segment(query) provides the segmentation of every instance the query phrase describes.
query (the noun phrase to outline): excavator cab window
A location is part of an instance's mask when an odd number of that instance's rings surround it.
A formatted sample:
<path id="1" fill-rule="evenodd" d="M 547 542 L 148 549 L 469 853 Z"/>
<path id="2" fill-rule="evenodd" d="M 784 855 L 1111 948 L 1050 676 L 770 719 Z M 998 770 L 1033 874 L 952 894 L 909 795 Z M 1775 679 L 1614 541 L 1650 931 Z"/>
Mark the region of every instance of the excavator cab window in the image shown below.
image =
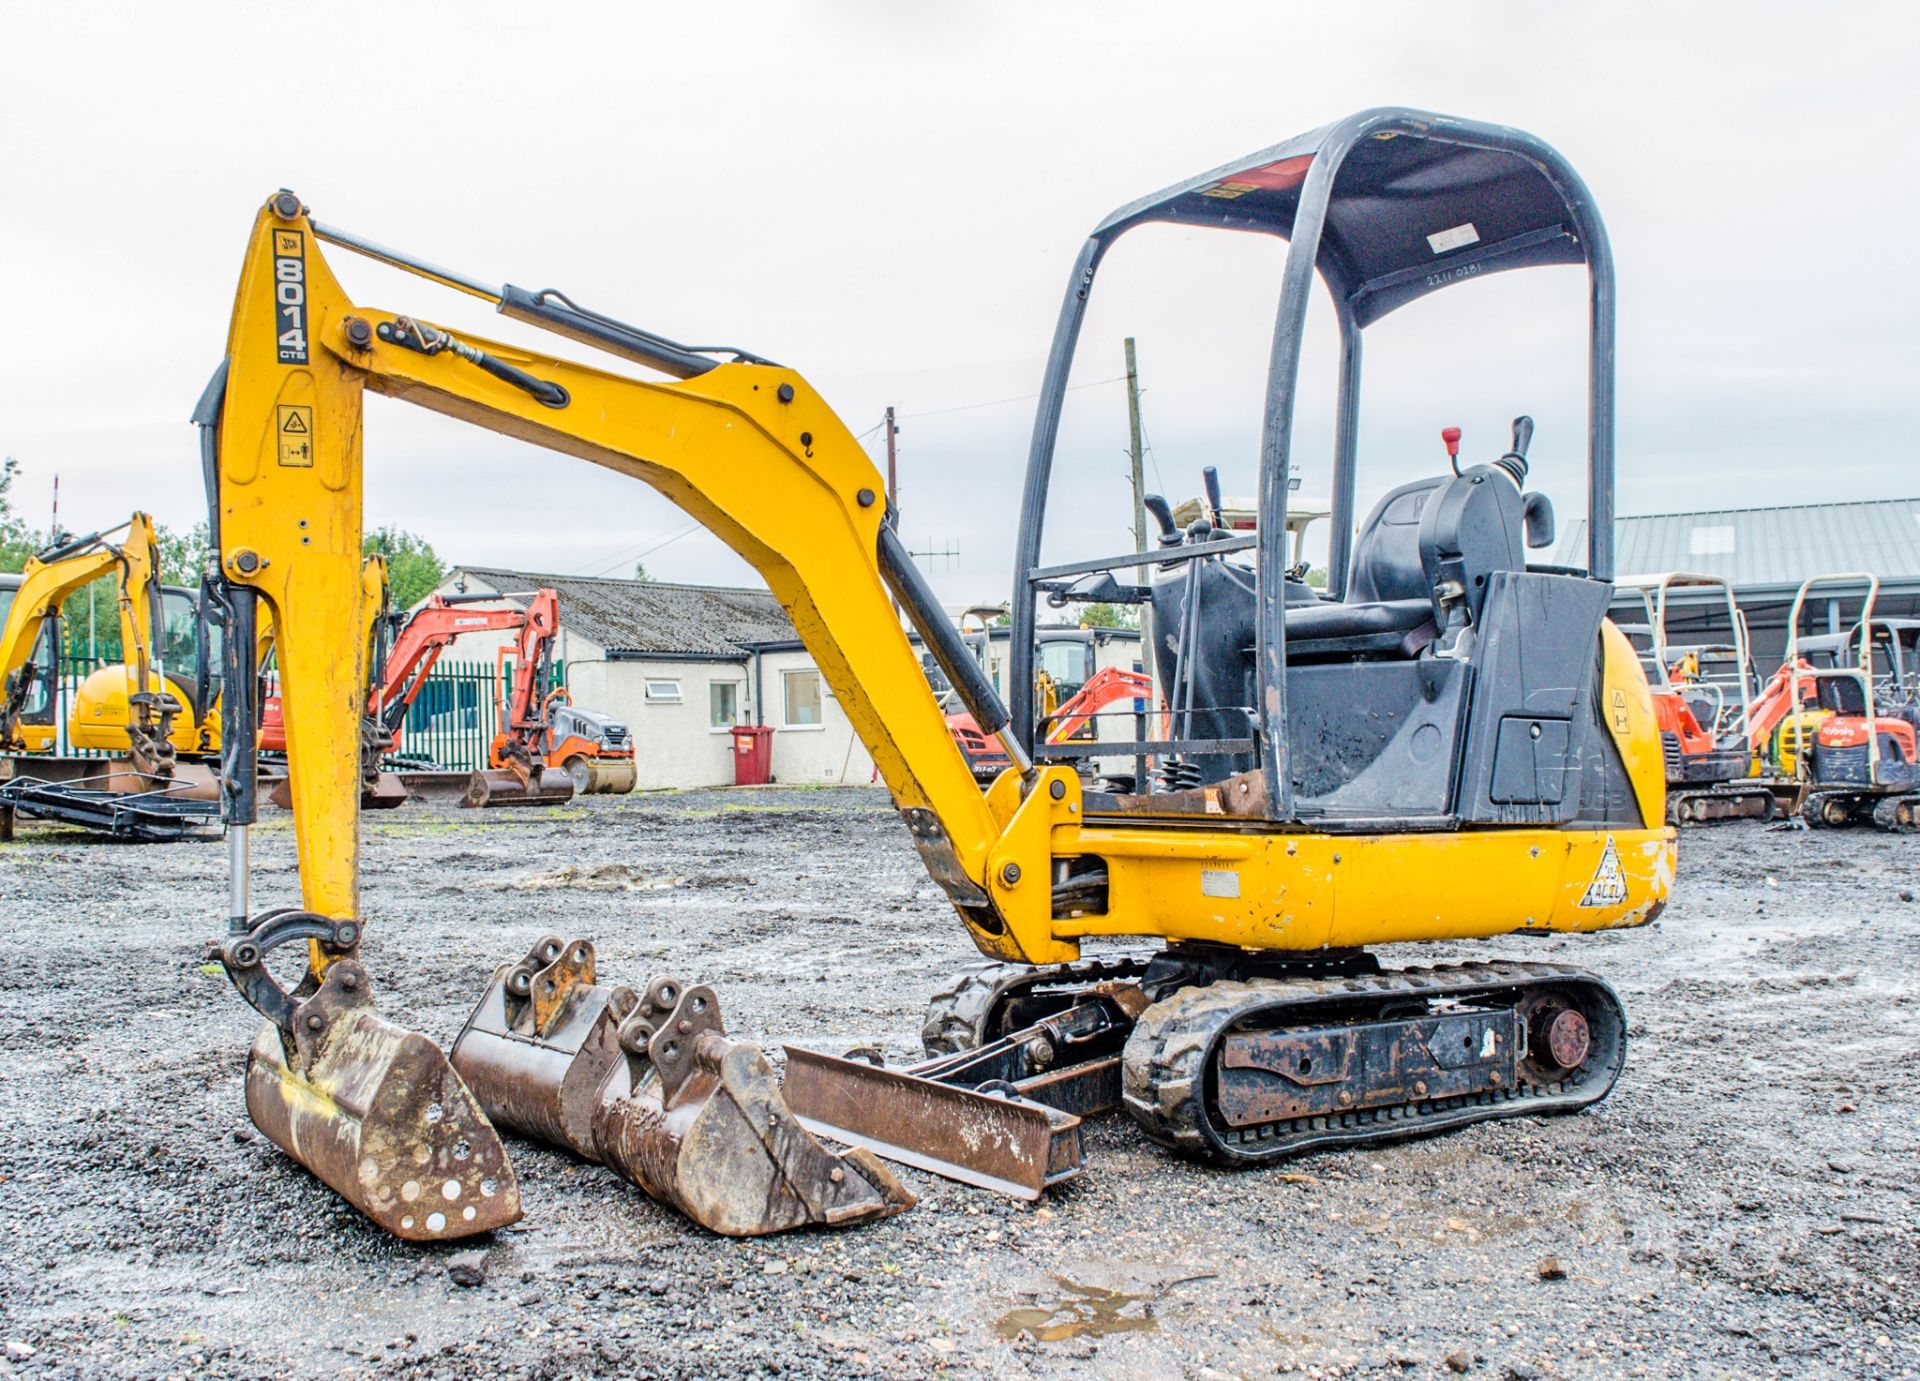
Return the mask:
<path id="1" fill-rule="evenodd" d="M 52 688 L 56 665 L 55 650 L 60 619 L 56 616 L 45 623 L 29 659 L 33 668 L 32 681 L 19 709 L 19 719 L 24 724 L 42 726 L 54 723 Z M 5 625 L 21 581 L 18 575 L 0 574 L 0 627 Z"/>
<path id="2" fill-rule="evenodd" d="M 1036 675 L 1048 656 L 1038 623 L 1049 608 L 1116 603 L 1145 613 L 1163 728 L 1131 750 L 1154 761 L 1154 791 L 1088 802 L 1102 816 L 1223 813 L 1358 829 L 1417 819 L 1430 828 L 1614 818 L 1630 794 L 1625 767 L 1596 710 L 1601 627 L 1611 591 L 1613 472 L 1613 271 L 1605 231 L 1578 174 L 1547 145 L 1511 129 L 1392 109 L 1368 111 L 1128 204 L 1094 230 L 1072 271 L 1037 409 L 1017 551 L 1009 688 L 1013 730 L 1040 760 L 1075 762 L 1092 751 L 1084 745 L 1035 743 Z M 1122 235 L 1149 224 L 1258 233 L 1286 242 L 1265 387 L 1252 530 L 1209 466 L 1186 524 L 1164 497 L 1145 500 L 1159 533 L 1154 551 L 1044 565 L 1040 559 L 1054 456 L 1080 332 L 1103 258 Z M 1435 475 L 1399 485 L 1362 510 L 1357 481 L 1362 336 L 1368 327 L 1427 294 L 1506 270 L 1547 265 L 1584 267 L 1589 284 L 1587 417 L 1554 422 L 1560 437 L 1585 433 L 1588 552 L 1584 569 L 1533 564 L 1528 551 L 1551 540 L 1550 503 L 1526 488 L 1533 420 L 1516 417 L 1510 445 L 1463 459 L 1458 428 L 1442 430 Z M 1309 297 L 1322 286 L 1332 300 L 1339 341 L 1326 589 L 1306 584 L 1290 519 L 1295 409 Z"/>
<path id="3" fill-rule="evenodd" d="M 198 592 L 181 587 L 167 586 L 161 592 L 160 661 L 167 677 L 185 690 L 191 703 L 188 708 L 196 721 L 205 715 L 213 698 L 218 694 L 217 673 L 219 658 L 218 630 L 204 620 Z"/>

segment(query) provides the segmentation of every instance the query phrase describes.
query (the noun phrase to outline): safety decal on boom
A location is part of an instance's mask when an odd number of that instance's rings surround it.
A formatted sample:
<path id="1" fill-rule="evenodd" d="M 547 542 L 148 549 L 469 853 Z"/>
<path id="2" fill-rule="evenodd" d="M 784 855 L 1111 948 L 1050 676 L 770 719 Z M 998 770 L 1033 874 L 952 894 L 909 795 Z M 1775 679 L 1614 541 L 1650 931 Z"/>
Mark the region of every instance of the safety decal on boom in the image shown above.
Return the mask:
<path id="1" fill-rule="evenodd" d="M 275 229 L 273 233 L 277 353 L 278 363 L 285 365 L 306 365 L 309 361 L 307 335 L 307 300 L 304 255 L 304 235 L 302 231 Z"/>
<path id="2" fill-rule="evenodd" d="M 310 467 L 314 464 L 312 444 L 313 422 L 313 408 L 307 405 L 278 405 L 277 414 L 278 464 L 284 467 Z"/>
<path id="3" fill-rule="evenodd" d="M 1623 904 L 1628 898 L 1628 888 L 1614 837 L 1608 834 L 1600 862 L 1579 904 L 1582 908 L 1597 908 Z"/>

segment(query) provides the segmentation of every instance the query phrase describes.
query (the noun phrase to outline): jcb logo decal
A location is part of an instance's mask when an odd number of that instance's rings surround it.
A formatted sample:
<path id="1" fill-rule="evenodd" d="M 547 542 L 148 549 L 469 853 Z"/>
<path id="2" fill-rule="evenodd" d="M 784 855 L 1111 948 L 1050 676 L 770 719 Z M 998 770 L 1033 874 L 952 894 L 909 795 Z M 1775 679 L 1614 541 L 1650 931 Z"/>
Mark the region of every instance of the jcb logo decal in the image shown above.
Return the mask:
<path id="1" fill-rule="evenodd" d="M 277 337 L 277 360 L 282 365 L 306 365 L 309 361 L 307 338 L 308 317 L 307 290 L 304 260 L 304 235 L 301 231 L 273 230 L 274 285 Z"/>

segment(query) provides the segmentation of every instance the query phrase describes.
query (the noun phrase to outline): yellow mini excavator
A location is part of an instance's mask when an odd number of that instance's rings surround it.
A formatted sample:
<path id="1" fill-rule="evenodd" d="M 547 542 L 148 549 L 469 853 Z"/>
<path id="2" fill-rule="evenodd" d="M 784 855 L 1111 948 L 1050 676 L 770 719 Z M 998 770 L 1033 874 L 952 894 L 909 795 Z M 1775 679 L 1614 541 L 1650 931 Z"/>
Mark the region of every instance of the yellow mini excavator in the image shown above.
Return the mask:
<path id="1" fill-rule="evenodd" d="M 15 815 L 83 826 L 130 840 L 162 841 L 206 830 L 218 817 L 212 774 L 180 758 L 200 747 L 200 726 L 195 711 L 206 678 L 196 675 L 191 654 L 185 667 L 168 665 L 169 626 L 182 624 L 174 597 L 189 594 L 159 585 L 158 549 L 152 521 L 136 512 L 125 526 L 62 539 L 32 557 L 10 590 L 0 627 L 0 803 L 0 838 L 9 837 Z M 76 690 L 69 718 L 69 739 L 78 748 L 105 750 L 110 757 L 55 756 L 51 695 L 55 665 L 48 633 L 68 595 L 106 573 L 117 575 L 122 663 L 94 670 Z M 197 632 L 198 611 L 190 596 L 186 622 Z"/>
<path id="2" fill-rule="evenodd" d="M 848 428 L 798 373 L 735 348 L 685 346 L 545 291 L 493 285 L 426 264 L 316 220 L 293 192 L 272 195 L 253 224 L 222 366 L 199 407 L 232 657 L 263 601 L 276 623 L 303 905 L 254 914 L 246 893 L 252 708 L 229 692 L 226 775 L 234 874 L 224 966 L 267 1021 L 252 1048 L 245 1087 L 255 1123 L 365 1213 L 407 1238 L 450 1238 L 510 1222 L 520 1210 L 499 1125 L 598 1159 L 714 1230 L 743 1233 L 882 1217 L 910 1202 L 877 1154 L 1029 1195 L 1078 1169 L 1078 1115 L 1122 1106 L 1157 1143 L 1233 1165 L 1594 1103 L 1625 1060 L 1625 1014 L 1603 979 L 1561 964 L 1490 960 L 1387 970 L 1371 951 L 1388 943 L 1590 931 L 1647 923 L 1667 901 L 1676 859 L 1649 689 L 1628 641 L 1606 620 L 1612 566 L 1614 283 L 1607 237 L 1587 189 L 1553 148 L 1520 131 L 1406 110 L 1369 110 L 1130 204 L 1096 228 L 1073 268 L 1041 391 L 1017 544 L 1009 707 L 988 683 L 898 537 L 880 476 Z M 497 973 L 450 1055 L 374 1014 L 357 887 L 363 400 L 369 390 L 612 469 L 654 486 L 758 569 L 783 605 L 885 778 L 923 862 L 988 960 L 936 1000 L 925 1031 L 931 1059 L 905 1070 L 791 1050 L 784 1091 L 757 1050 L 726 1039 L 712 989 L 657 976 L 640 989 L 600 983 L 591 944 L 548 936 Z M 1122 234 L 1155 221 L 1287 239 L 1251 531 L 1166 520 L 1146 578 L 1136 551 L 1047 566 L 1039 554 L 1057 428 L 1078 333 L 1101 259 Z M 1449 467 L 1356 509 L 1361 332 L 1403 304 L 1491 273 L 1535 265 L 1583 267 L 1591 289 L 1584 569 L 1530 561 L 1552 538 L 1552 506 L 1527 488 L 1529 419 L 1495 460 Z M 1035 731 L 1033 646 L 1040 601 L 1150 605 L 1169 719 L 1151 743 L 1052 744 Z M 1292 424 L 1306 306 L 1317 281 L 1330 292 L 1341 343 L 1328 590 L 1294 579 L 1287 543 Z M 407 270 L 614 359 L 586 365 L 354 302 L 333 274 L 323 244 Z M 893 608 L 896 599 L 981 729 L 999 739 L 1012 764 L 983 791 L 974 781 Z M 1089 751 L 1151 758 L 1158 773 L 1126 796 L 1090 791 L 1074 764 Z M 308 944 L 306 980 L 287 992 L 267 972 L 268 952 L 289 940 Z M 1146 952 L 1080 957 L 1097 937 L 1146 937 Z M 254 684 L 245 661 L 228 669 L 229 691 Z M 854 1145 L 836 1155 L 809 1128 Z"/>

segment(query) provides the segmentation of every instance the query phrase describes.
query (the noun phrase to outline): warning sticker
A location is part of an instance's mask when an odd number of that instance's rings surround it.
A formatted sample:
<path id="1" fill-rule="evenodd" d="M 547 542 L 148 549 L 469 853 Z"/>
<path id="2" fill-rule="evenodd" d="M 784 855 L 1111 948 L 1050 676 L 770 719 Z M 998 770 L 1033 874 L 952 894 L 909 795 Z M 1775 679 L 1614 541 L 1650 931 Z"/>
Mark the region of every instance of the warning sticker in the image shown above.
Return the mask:
<path id="1" fill-rule="evenodd" d="M 313 463 L 312 437 L 313 427 L 312 407 L 307 405 L 279 405 L 277 409 L 278 465 L 285 467 L 311 467 Z"/>
<path id="2" fill-rule="evenodd" d="M 1613 727 L 1617 734 L 1625 735 L 1630 732 L 1631 727 L 1628 711 L 1628 701 L 1624 690 L 1617 687 L 1611 692 L 1612 719 Z"/>
<path id="3" fill-rule="evenodd" d="M 1608 834 L 1600 862 L 1579 904 L 1582 908 L 1596 908 L 1620 905 L 1628 899 L 1627 884 L 1614 838 Z"/>

